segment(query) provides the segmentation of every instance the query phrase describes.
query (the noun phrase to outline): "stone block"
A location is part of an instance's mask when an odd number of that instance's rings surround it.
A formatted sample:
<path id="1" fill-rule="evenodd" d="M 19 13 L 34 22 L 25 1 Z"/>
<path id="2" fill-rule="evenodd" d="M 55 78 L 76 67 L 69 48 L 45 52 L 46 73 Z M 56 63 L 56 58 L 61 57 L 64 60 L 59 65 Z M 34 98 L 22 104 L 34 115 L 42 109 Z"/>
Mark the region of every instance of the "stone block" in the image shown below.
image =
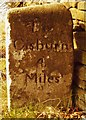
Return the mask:
<path id="1" fill-rule="evenodd" d="M 76 49 L 74 52 L 75 60 L 73 61 L 80 63 L 84 65 L 86 65 L 86 51 Z"/>
<path id="2" fill-rule="evenodd" d="M 28 7 L 11 9 L 8 13 L 7 20 L 7 51 L 6 56 L 7 54 L 7 74 L 8 92 L 8 96 L 10 96 L 8 101 L 10 101 L 12 107 L 21 107 L 30 103 L 36 104 L 37 103 L 44 103 L 44 101 L 47 101 L 52 100 L 51 105 L 53 104 L 53 100 L 56 101 L 55 105 L 55 107 L 57 103 L 57 99 L 61 99 L 62 103 L 64 103 L 63 101 L 67 98 L 66 102 L 63 105 L 63 107 L 68 105 L 69 101 L 71 97 L 71 85 L 72 81 L 73 65 L 73 46 L 72 23 L 72 19 L 70 11 L 66 9 L 63 5 L 57 4 L 52 4 L 48 5 L 44 5 L 32 6 Z M 11 81 L 11 85 L 9 85 L 10 80 Z M 8 102 L 9 106 L 10 108 L 10 102 L 9 104 Z"/>
<path id="3" fill-rule="evenodd" d="M 77 77 L 76 76 L 75 83 L 79 88 L 80 88 L 84 90 L 86 90 L 86 81 L 85 80 L 81 80 Z"/>
<path id="4" fill-rule="evenodd" d="M 77 88 L 77 92 L 76 93 L 77 97 L 76 100 L 76 104 L 80 109 L 85 110 L 86 110 L 86 90 L 80 89 L 82 88 Z"/>
<path id="5" fill-rule="evenodd" d="M 76 41 L 77 47 L 79 50 L 83 50 L 86 51 L 86 32 L 73 32 L 73 39 Z"/>
<path id="6" fill-rule="evenodd" d="M 86 31 L 86 22 L 81 21 L 77 20 L 73 20 L 73 30 L 78 32 L 78 31 L 82 32 L 80 31 Z"/>
<path id="7" fill-rule="evenodd" d="M 86 81 L 83 80 L 83 81 L 79 79 L 78 82 L 78 86 L 84 90 L 86 90 Z"/>
<path id="8" fill-rule="evenodd" d="M 82 10 L 86 10 L 86 1 L 80 1 L 82 2 L 78 2 L 77 7 L 78 9 Z"/>
<path id="9" fill-rule="evenodd" d="M 86 101 L 86 90 L 84 90 L 78 87 L 76 87 L 76 95 L 81 99 L 84 101 Z"/>
<path id="10" fill-rule="evenodd" d="M 75 19 L 79 20 L 84 21 L 86 22 L 86 11 L 82 11 L 77 9 L 78 8 L 70 8 L 71 14 L 72 14 L 72 18 Z"/>
<path id="11" fill-rule="evenodd" d="M 82 29 L 86 31 L 86 22 L 79 21 L 79 24 Z"/>
<path id="12" fill-rule="evenodd" d="M 77 65 L 75 68 L 75 75 L 81 80 L 82 80 L 86 81 L 86 66 L 84 65 Z"/>
<path id="13" fill-rule="evenodd" d="M 76 106 L 81 110 L 86 111 L 86 102 L 81 101 L 83 100 L 77 99 L 76 102 Z"/>
<path id="14" fill-rule="evenodd" d="M 85 65 L 77 64 L 75 65 L 74 76 L 74 81 L 76 85 L 77 86 L 82 89 L 85 90 L 86 90 L 86 66 Z"/>
<path id="15" fill-rule="evenodd" d="M 62 4 L 66 6 L 67 9 L 70 9 L 72 6 L 73 8 L 77 7 L 77 3 L 79 2 L 74 1 L 76 2 L 63 2 Z"/>

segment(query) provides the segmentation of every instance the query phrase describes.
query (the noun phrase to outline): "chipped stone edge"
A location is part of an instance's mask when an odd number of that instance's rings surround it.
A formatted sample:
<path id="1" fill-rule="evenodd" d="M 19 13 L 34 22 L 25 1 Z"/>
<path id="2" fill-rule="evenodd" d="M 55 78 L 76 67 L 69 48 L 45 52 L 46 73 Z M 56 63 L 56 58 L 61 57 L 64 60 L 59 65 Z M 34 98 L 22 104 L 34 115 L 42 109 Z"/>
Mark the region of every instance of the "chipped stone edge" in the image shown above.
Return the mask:
<path id="1" fill-rule="evenodd" d="M 11 79 L 9 75 L 9 46 L 11 42 L 10 39 L 10 30 L 11 32 L 10 24 L 8 20 L 8 13 L 10 12 L 7 11 L 5 19 L 5 25 L 6 39 L 6 74 L 7 88 L 7 99 L 8 107 L 8 111 L 10 111 L 10 91 Z"/>

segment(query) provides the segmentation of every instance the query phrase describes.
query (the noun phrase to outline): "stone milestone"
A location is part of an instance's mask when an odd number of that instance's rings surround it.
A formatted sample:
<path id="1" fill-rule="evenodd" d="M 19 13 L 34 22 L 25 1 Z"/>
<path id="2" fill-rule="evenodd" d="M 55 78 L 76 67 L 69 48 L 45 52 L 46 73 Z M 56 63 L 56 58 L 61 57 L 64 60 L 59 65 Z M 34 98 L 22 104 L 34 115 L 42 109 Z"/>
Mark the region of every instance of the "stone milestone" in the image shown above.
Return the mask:
<path id="1" fill-rule="evenodd" d="M 8 93 L 9 98 L 8 102 L 10 101 L 12 107 L 20 107 L 26 105 L 30 103 L 36 104 L 37 103 L 44 103 L 49 104 L 49 101 L 51 101 L 50 105 L 58 104 L 58 100 L 61 100 L 61 103 L 64 108 L 68 105 L 71 98 L 71 85 L 72 81 L 73 63 L 73 45 L 72 41 L 73 37 L 72 32 L 72 19 L 71 14 L 63 5 L 59 4 L 52 4 L 50 5 L 46 5 L 32 6 L 28 7 L 11 9 L 8 13 L 7 18 L 7 69 Z M 10 81 L 12 83 L 9 85 Z"/>

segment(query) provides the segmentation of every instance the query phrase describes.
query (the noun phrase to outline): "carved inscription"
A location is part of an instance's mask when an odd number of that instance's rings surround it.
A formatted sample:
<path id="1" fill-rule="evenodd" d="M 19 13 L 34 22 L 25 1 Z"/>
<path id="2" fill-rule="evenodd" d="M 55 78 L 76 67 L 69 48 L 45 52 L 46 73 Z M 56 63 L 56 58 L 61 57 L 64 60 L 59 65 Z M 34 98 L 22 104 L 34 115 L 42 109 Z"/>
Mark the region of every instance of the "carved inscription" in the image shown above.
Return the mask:
<path id="1" fill-rule="evenodd" d="M 36 43 L 32 43 L 28 45 L 28 49 L 29 51 L 41 51 L 42 50 L 54 51 L 54 52 L 67 52 L 68 50 L 70 50 L 70 46 L 68 44 L 65 43 L 62 43 L 61 41 L 58 41 L 58 40 L 53 42 L 53 43 L 45 43 L 45 44 L 41 41 L 40 40 L 37 40 L 37 42 Z M 58 42 L 57 41 L 58 41 Z"/>
<path id="2" fill-rule="evenodd" d="M 46 75 L 46 72 L 45 67 L 46 69 L 45 59 L 44 58 L 40 58 L 37 62 L 36 67 L 34 70 L 34 72 L 35 73 L 31 72 L 27 75 L 29 79 L 30 80 L 34 80 L 35 83 L 39 84 L 43 84 L 44 82 L 44 84 L 48 82 L 49 83 L 59 83 L 63 81 L 61 81 L 62 79 L 62 75 L 57 71 L 59 70 L 53 71 L 50 75 Z"/>

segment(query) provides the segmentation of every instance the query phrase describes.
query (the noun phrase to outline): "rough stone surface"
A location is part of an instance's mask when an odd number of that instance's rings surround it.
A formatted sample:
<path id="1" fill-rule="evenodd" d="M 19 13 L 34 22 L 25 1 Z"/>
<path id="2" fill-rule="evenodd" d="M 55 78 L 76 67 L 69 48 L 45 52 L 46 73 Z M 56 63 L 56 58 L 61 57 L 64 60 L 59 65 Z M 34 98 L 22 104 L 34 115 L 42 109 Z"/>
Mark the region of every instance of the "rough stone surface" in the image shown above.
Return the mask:
<path id="1" fill-rule="evenodd" d="M 82 88 L 77 88 L 77 92 L 76 93 L 77 95 L 76 104 L 80 109 L 85 110 L 86 110 L 86 90 L 80 89 Z"/>
<path id="2" fill-rule="evenodd" d="M 72 18 L 70 13 L 63 5 L 57 4 L 50 4 L 52 5 L 47 5 L 23 8 L 19 8 L 10 10 L 8 14 L 8 21 L 10 24 L 10 35 L 8 48 L 8 52 L 7 54 L 9 55 L 8 60 L 9 64 L 8 69 L 9 72 L 7 76 L 8 76 L 8 82 L 11 78 L 10 95 L 11 105 L 14 107 L 20 107 L 26 105 L 30 103 L 34 103 L 34 104 L 42 102 L 48 104 L 48 102 L 44 102 L 44 101 L 51 100 L 51 105 L 55 104 L 55 107 L 58 102 L 57 99 L 61 99 L 63 106 L 67 106 L 68 105 L 71 98 L 71 85 L 72 81 L 73 63 L 73 55 L 72 34 Z M 64 104 L 64 99 L 66 100 Z M 55 100 L 53 102 L 52 99 L 53 99 Z"/>
<path id="3" fill-rule="evenodd" d="M 74 49 L 75 61 L 74 72 L 73 87 L 74 85 L 73 90 L 73 95 L 75 96 L 75 100 L 76 106 L 80 108 L 82 110 L 86 110 L 86 15 L 85 4 L 84 0 L 83 2 L 78 1 L 77 3 L 76 1 L 76 6 L 74 8 L 72 7 L 68 9 L 71 11 L 73 23 L 73 37 L 74 47 L 75 51 Z"/>
<path id="4" fill-rule="evenodd" d="M 78 62 L 84 65 L 86 65 L 86 51 L 80 50 L 75 50 L 74 53 L 75 58 L 75 62 Z"/>
<path id="5" fill-rule="evenodd" d="M 86 111 L 86 102 L 81 101 L 83 100 L 78 99 L 77 101 L 76 99 L 76 106 L 81 110 Z"/>
<path id="6" fill-rule="evenodd" d="M 86 31 L 86 22 L 80 21 L 79 20 L 79 24 L 82 29 Z"/>
<path id="7" fill-rule="evenodd" d="M 72 18 L 75 19 L 79 20 L 84 21 L 86 22 L 86 11 L 82 11 L 75 8 L 70 8 L 71 14 L 72 14 Z"/>
<path id="8" fill-rule="evenodd" d="M 86 90 L 86 81 L 82 80 L 84 81 L 78 80 L 78 82 L 77 82 L 79 87 L 83 89 L 84 90 Z"/>
<path id="9" fill-rule="evenodd" d="M 77 3 L 79 2 L 74 1 L 76 2 L 63 2 L 62 4 L 66 6 L 67 9 L 70 9 L 72 6 L 73 8 L 77 7 Z"/>
<path id="10" fill-rule="evenodd" d="M 75 67 L 75 79 L 74 80 L 76 85 L 84 90 L 86 90 L 86 66 L 84 65 L 77 64 Z"/>
<path id="11" fill-rule="evenodd" d="M 73 31 L 80 31 L 81 30 L 81 26 L 79 24 L 78 20 L 73 20 Z"/>
<path id="12" fill-rule="evenodd" d="M 78 1 L 77 8 L 81 10 L 86 10 L 86 2 L 85 1 L 81 2 L 83 1 L 79 2 Z"/>
<path id="13" fill-rule="evenodd" d="M 86 51 L 86 32 L 74 32 L 73 35 L 74 40 L 75 39 L 78 49 Z"/>
<path id="14" fill-rule="evenodd" d="M 86 22 L 81 21 L 77 20 L 73 20 L 73 30 L 78 32 L 79 30 L 79 32 L 86 31 Z"/>
<path id="15" fill-rule="evenodd" d="M 75 82 L 78 87 L 84 90 L 86 90 L 86 81 L 84 80 L 80 80 L 80 79 L 76 77 L 76 78 Z"/>
<path id="16" fill-rule="evenodd" d="M 84 65 L 77 65 L 75 69 L 76 75 L 79 79 L 84 80 L 86 81 L 86 66 Z"/>
<path id="17" fill-rule="evenodd" d="M 77 92 L 76 92 L 79 97 L 81 97 L 81 98 L 84 102 L 86 99 L 86 90 L 80 89 L 82 88 L 77 87 Z"/>

